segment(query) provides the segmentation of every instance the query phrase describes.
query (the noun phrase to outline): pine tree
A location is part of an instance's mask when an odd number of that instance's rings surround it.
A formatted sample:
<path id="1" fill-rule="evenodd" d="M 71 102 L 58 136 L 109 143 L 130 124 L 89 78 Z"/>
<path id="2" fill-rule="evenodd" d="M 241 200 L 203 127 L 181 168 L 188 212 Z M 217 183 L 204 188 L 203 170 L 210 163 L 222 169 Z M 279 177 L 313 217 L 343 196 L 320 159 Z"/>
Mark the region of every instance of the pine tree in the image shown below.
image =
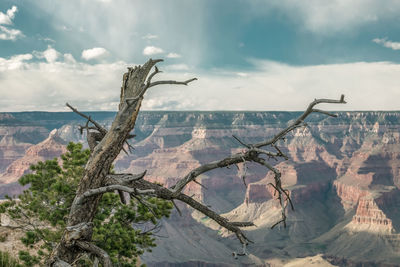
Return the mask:
<path id="1" fill-rule="evenodd" d="M 69 213 L 80 180 L 84 172 L 84 168 L 90 155 L 90 150 L 82 150 L 82 144 L 68 143 L 67 152 L 61 156 L 61 160 L 56 159 L 39 162 L 31 167 L 32 173 L 20 178 L 19 183 L 24 186 L 30 184 L 29 188 L 20 195 L 18 200 L 10 198 L 0 206 L 0 212 L 5 213 L 25 230 L 24 236 L 21 240 L 27 248 L 40 247 L 36 255 L 31 255 L 27 250 L 19 251 L 19 258 L 27 267 L 36 264 L 44 264 L 49 255 L 61 238 L 66 227 Z M 153 197 L 132 198 L 127 205 L 121 203 L 118 195 L 111 192 L 103 195 L 100 202 L 97 213 L 93 221 L 93 233 L 92 240 L 94 244 L 107 252 L 115 266 L 135 266 L 138 257 L 146 250 L 150 251 L 155 245 L 155 239 L 151 231 L 145 231 L 143 225 L 156 225 L 163 216 L 168 217 L 173 206 L 171 202 Z M 93 258 L 88 255 L 82 254 L 79 265 L 92 265 Z"/>

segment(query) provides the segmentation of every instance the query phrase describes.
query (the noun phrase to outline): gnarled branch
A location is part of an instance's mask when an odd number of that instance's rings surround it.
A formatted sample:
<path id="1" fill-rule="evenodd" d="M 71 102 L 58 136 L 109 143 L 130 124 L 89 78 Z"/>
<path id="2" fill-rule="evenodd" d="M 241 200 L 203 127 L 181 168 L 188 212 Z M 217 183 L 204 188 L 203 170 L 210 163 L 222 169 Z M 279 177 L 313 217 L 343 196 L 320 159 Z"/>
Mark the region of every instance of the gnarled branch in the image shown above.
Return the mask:
<path id="1" fill-rule="evenodd" d="M 197 80 L 197 78 L 191 78 L 193 79 L 189 79 L 185 81 L 183 81 L 181 82 L 172 80 L 158 81 L 150 83 L 148 87 L 146 88 L 149 88 L 158 85 L 164 84 L 168 84 L 173 85 L 171 84 L 178 85 L 186 85 L 186 86 L 191 82 Z"/>
<path id="2" fill-rule="evenodd" d="M 93 189 L 91 189 L 82 194 L 79 198 L 77 198 L 75 204 L 79 205 L 83 203 L 84 199 L 95 195 L 104 194 L 102 193 L 117 191 L 115 190 L 126 192 L 130 194 L 138 195 L 139 194 L 150 194 L 154 193 L 154 190 L 150 189 L 146 190 L 142 190 L 134 188 L 131 188 L 127 186 L 116 184 L 114 185 L 110 185 Z"/>
<path id="3" fill-rule="evenodd" d="M 106 132 L 108 131 L 90 117 L 79 111 L 68 103 L 66 103 L 66 106 L 70 108 L 72 111 L 76 113 L 82 117 L 86 119 L 94 125 L 95 125 L 96 129 L 100 132 L 104 134 L 108 133 Z"/>
<path id="4" fill-rule="evenodd" d="M 263 146 L 265 146 L 276 143 L 279 140 L 292 130 L 300 126 L 309 115 L 314 112 L 318 112 L 322 113 L 322 111 L 313 109 L 316 105 L 323 103 L 341 104 L 345 104 L 344 95 L 341 95 L 340 99 L 339 100 L 327 99 L 316 99 L 312 102 L 309 105 L 305 112 L 300 116 L 290 125 L 277 134 L 271 139 L 267 141 L 255 144 L 254 146 L 259 148 Z M 325 115 L 328 112 L 324 112 Z M 328 116 L 331 116 L 330 112 Z"/>
<path id="5" fill-rule="evenodd" d="M 245 227 L 254 226 L 253 222 L 230 222 L 225 218 L 215 212 L 205 205 L 197 201 L 191 197 L 179 192 L 179 193 L 174 192 L 169 189 L 142 179 L 133 179 L 128 186 L 142 191 L 153 190 L 152 194 L 159 198 L 167 200 L 178 200 L 187 204 L 196 210 L 202 213 L 212 219 L 222 227 L 230 231 L 234 232 L 242 244 L 248 244 L 248 242 L 251 242 L 243 233 L 239 227 Z M 111 181 L 116 183 L 116 180 Z"/>
<path id="6" fill-rule="evenodd" d="M 74 243 L 78 246 L 78 247 L 94 255 L 99 258 L 103 266 L 104 267 L 112 267 L 113 265 L 110 257 L 107 252 L 90 242 L 86 241 L 81 241 L 79 240 Z"/>
<path id="7" fill-rule="evenodd" d="M 286 228 L 286 212 L 287 204 L 290 203 L 292 209 L 294 209 L 293 205 L 287 190 L 282 188 L 281 173 L 271 165 L 267 163 L 265 159 L 261 158 L 260 155 L 265 155 L 273 159 L 282 158 L 286 160 L 289 158 L 277 147 L 276 142 L 282 139 L 291 131 L 295 129 L 307 125 L 304 121 L 311 113 L 316 112 L 322 113 L 333 117 L 334 114 L 314 108 L 317 104 L 324 103 L 345 104 L 344 95 L 341 95 L 340 100 L 324 99 L 317 99 L 310 103 L 306 111 L 293 122 L 269 140 L 255 144 L 249 144 L 244 142 L 234 135 L 232 137 L 245 147 L 244 152 L 232 155 L 224 159 L 202 165 L 191 171 L 176 183 L 172 188 L 175 197 L 179 195 L 187 184 L 195 180 L 195 178 L 204 173 L 217 168 L 227 167 L 241 162 L 252 161 L 264 166 L 274 172 L 274 184 L 271 184 L 278 194 L 278 198 L 281 208 L 281 220 L 272 226 L 273 227 L 282 222 Z M 277 152 L 271 152 L 261 148 L 268 145 L 272 146 Z"/>

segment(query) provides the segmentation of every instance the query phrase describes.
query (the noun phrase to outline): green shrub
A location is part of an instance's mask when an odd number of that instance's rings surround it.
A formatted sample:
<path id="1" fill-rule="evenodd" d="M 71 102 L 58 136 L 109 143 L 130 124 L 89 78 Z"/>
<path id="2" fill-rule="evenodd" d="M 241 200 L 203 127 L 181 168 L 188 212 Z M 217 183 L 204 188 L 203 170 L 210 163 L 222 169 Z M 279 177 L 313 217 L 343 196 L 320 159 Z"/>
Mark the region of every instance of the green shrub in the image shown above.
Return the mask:
<path id="1" fill-rule="evenodd" d="M 21 185 L 30 185 L 29 189 L 25 190 L 19 197 L 20 201 L 10 200 L 0 204 L 0 213 L 7 213 L 14 221 L 22 223 L 29 221 L 30 226 L 21 239 L 22 243 L 29 248 L 38 247 L 41 241 L 38 256 L 31 256 L 28 251 L 20 251 L 19 257 L 28 267 L 38 263 L 43 264 L 56 244 L 60 241 L 63 232 L 66 226 L 68 214 L 80 180 L 84 173 L 84 168 L 90 154 L 89 150 L 82 150 L 82 144 L 68 143 L 67 152 L 61 156 L 62 166 L 57 159 L 49 160 L 31 166 L 32 173 L 21 177 L 19 181 Z M 93 235 L 92 239 L 96 245 L 108 252 L 115 266 L 135 266 L 137 256 L 155 246 L 155 240 L 151 232 L 144 232 L 137 226 L 145 224 L 156 224 L 163 216 L 168 217 L 173 206 L 171 202 L 152 197 L 143 197 L 152 207 L 151 213 L 148 207 L 135 199 L 131 200 L 129 204 L 125 205 L 121 203 L 118 194 L 112 193 L 104 193 L 98 207 L 99 211 L 94 219 Z M 42 224 L 32 228 L 32 223 L 36 221 Z M 43 227 L 43 223 L 49 226 Z"/>

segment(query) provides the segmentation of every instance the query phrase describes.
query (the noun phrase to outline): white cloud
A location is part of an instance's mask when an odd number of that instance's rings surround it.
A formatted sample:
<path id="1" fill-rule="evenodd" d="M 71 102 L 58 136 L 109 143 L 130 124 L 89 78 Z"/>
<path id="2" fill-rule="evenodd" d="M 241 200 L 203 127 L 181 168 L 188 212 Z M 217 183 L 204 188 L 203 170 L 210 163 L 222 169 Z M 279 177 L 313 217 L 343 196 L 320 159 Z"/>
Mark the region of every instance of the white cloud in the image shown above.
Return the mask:
<path id="1" fill-rule="evenodd" d="M 400 99 L 400 91 L 397 86 L 400 82 L 400 64 L 385 62 L 375 62 L 369 63 L 363 62 L 309 66 L 292 66 L 270 61 L 253 61 L 254 65 L 259 67 L 259 71 L 247 72 L 245 78 L 235 72 L 229 74 L 225 71 L 214 70 L 213 73 L 193 74 L 166 73 L 157 77 L 159 79 L 172 79 L 185 80 L 196 76 L 198 80 L 184 87 L 174 86 L 166 86 L 162 88 L 155 87 L 149 92 L 143 105 L 144 109 L 215 110 L 304 110 L 314 98 L 332 98 L 337 99 L 344 93 L 348 104 L 344 105 L 326 105 L 320 107 L 329 110 L 398 110 L 398 99 Z M 176 105 L 172 103 L 180 103 Z"/>
<path id="2" fill-rule="evenodd" d="M 15 14 L 18 10 L 19 9 L 15 6 L 11 6 L 13 7 L 9 9 L 5 12 L 7 13 L 0 12 L 0 24 L 4 24 L 11 25 L 13 20 L 15 16 Z"/>
<path id="3" fill-rule="evenodd" d="M 43 52 L 43 55 L 47 62 L 51 63 L 56 61 L 58 57 L 59 53 L 54 49 L 49 47 L 46 51 Z"/>
<path id="4" fill-rule="evenodd" d="M 76 61 L 72 55 L 72 54 L 67 53 L 65 54 L 64 55 L 64 61 L 67 63 L 73 64 L 77 62 Z"/>
<path id="5" fill-rule="evenodd" d="M 25 36 L 23 34 L 20 30 L 14 29 L 10 29 L 6 27 L 0 25 L 0 40 L 10 40 L 15 41 L 17 38 Z"/>
<path id="6" fill-rule="evenodd" d="M 149 56 L 163 53 L 164 52 L 163 49 L 162 49 L 158 47 L 152 46 L 148 46 L 146 47 L 145 47 L 143 51 L 143 55 Z"/>
<path id="7" fill-rule="evenodd" d="M 247 73 L 241 72 L 237 72 L 236 75 L 240 77 L 246 77 L 249 75 Z"/>
<path id="8" fill-rule="evenodd" d="M 188 73 L 186 67 L 173 68 L 160 64 L 159 69 L 165 71 L 157 76 L 157 80 L 175 80 L 182 81 L 195 77 L 199 78 L 187 86 L 171 85 L 164 85 L 151 88 L 146 94 L 142 109 L 207 110 L 303 110 L 315 98 L 339 98 L 342 93 L 346 95 L 347 105 L 329 105 L 320 108 L 335 110 L 398 110 L 400 75 L 400 64 L 386 62 L 358 63 L 305 66 L 293 66 L 270 61 L 254 61 L 253 64 L 258 67 L 258 71 L 246 71 L 246 76 L 240 71 L 213 70 L 205 73 Z M 91 64 L 76 62 L 70 54 L 62 55 L 56 51 L 57 57 L 40 62 L 31 61 L 32 54 L 16 55 L 10 58 L 0 58 L 0 111 L 44 110 L 65 111 L 64 103 L 68 102 L 84 110 L 117 110 L 122 74 L 126 71 L 128 64 L 124 62 L 118 62 L 103 64 Z M 49 47 L 47 50 L 33 54 L 45 57 L 46 52 L 54 48 Z M 186 73 L 175 71 L 184 69 Z"/>
<path id="9" fill-rule="evenodd" d="M 25 36 L 23 34 L 20 30 L 15 29 L 11 29 L 7 27 L 3 26 L 0 25 L 0 40 L 8 40 L 15 41 L 17 38 Z M 15 14 L 18 10 L 17 6 L 12 6 L 11 8 L 6 11 L 6 13 L 0 12 L 0 24 L 10 25 L 12 24 L 12 20 L 15 18 Z"/>
<path id="10" fill-rule="evenodd" d="M 143 35 L 142 39 L 150 40 L 154 39 L 158 39 L 158 36 L 153 34 L 148 34 L 144 36 Z"/>
<path id="11" fill-rule="evenodd" d="M 378 44 L 380 44 L 384 46 L 385 47 L 390 48 L 394 50 L 400 50 L 400 42 L 393 42 L 384 38 L 376 38 L 372 40 L 372 41 Z"/>
<path id="12" fill-rule="evenodd" d="M 171 52 L 172 53 L 168 53 L 167 56 L 167 58 L 181 58 L 181 55 L 180 54 Z"/>
<path id="13" fill-rule="evenodd" d="M 44 51 L 35 51 L 33 52 L 34 56 L 40 59 L 44 58 L 48 63 L 52 63 L 56 61 L 59 57 L 60 55 L 61 54 L 49 45 L 47 49 Z"/>
<path id="14" fill-rule="evenodd" d="M 42 110 L 65 111 L 65 102 L 69 102 L 78 107 L 85 110 L 116 110 L 118 105 L 110 106 L 110 102 L 115 102 L 119 100 L 119 91 L 122 75 L 125 71 L 127 66 L 126 62 L 116 62 L 109 64 L 94 64 L 80 63 L 73 61 L 73 57 L 68 54 L 64 54 L 64 60 L 60 56 L 56 62 L 51 60 L 39 62 L 28 61 L 33 58 L 32 54 L 15 55 L 8 59 L 4 58 L 0 58 L 0 74 L 2 78 L 0 81 L 0 111 Z M 45 51 L 34 53 L 41 54 L 44 58 Z M 57 55 L 61 54 L 56 50 Z"/>
<path id="15" fill-rule="evenodd" d="M 168 65 L 165 67 L 167 70 L 176 71 L 185 71 L 190 69 L 188 65 L 184 64 L 170 64 L 172 65 Z"/>
<path id="16" fill-rule="evenodd" d="M 99 47 L 95 47 L 95 48 L 84 50 L 82 52 L 82 58 L 86 60 L 97 59 L 101 58 L 107 55 L 108 53 L 108 52 L 105 48 Z"/>
<path id="17" fill-rule="evenodd" d="M 205 59 L 202 53 L 207 53 L 204 49 L 204 44 L 207 43 L 208 33 L 207 24 L 204 23 L 204 18 L 208 15 L 207 4 L 203 1 L 171 3 L 167 1 L 132 1 L 124 0 L 112 1 L 108 4 L 102 4 L 97 0 L 84 1 L 78 0 L 58 1 L 56 5 L 49 5 L 48 0 L 36 0 L 31 2 L 42 12 L 50 14 L 55 18 L 54 25 L 60 29 L 62 25 L 68 25 L 72 30 L 69 35 L 77 43 L 94 42 L 108 49 L 114 58 L 144 60 L 143 49 L 147 46 L 154 46 L 159 47 L 168 52 L 176 51 L 185 56 L 185 64 L 196 65 Z M 71 34 L 79 29 L 84 24 L 85 32 L 91 34 Z M 179 12 L 179 10 L 196 10 L 196 12 Z M 146 36 L 150 37 L 157 36 L 157 39 L 142 39 Z M 174 15 L 176 10 L 178 15 Z"/>
<path id="18" fill-rule="evenodd" d="M 53 43 L 53 44 L 57 42 L 53 39 L 46 37 L 43 38 L 41 37 L 38 39 L 49 43 Z"/>
<path id="19" fill-rule="evenodd" d="M 365 25 L 389 18 L 397 18 L 400 11 L 400 2 L 396 0 L 387 0 L 383 2 L 379 0 L 332 0 L 328 1 L 312 0 L 299 1 L 293 0 L 269 1 L 263 0 L 261 1 L 250 1 L 249 6 L 253 14 L 263 15 L 267 12 L 273 12 L 277 10 L 284 13 L 288 19 L 293 20 L 303 26 L 308 31 L 323 35 L 332 35 L 338 32 L 346 32 L 351 31 Z"/>
<path id="20" fill-rule="evenodd" d="M 26 64 L 25 61 L 28 61 L 32 59 L 33 58 L 32 54 L 19 54 L 21 55 L 16 55 L 11 57 L 10 59 L 0 58 L 0 71 L 11 70 L 19 69 L 23 69 L 25 64 Z"/>

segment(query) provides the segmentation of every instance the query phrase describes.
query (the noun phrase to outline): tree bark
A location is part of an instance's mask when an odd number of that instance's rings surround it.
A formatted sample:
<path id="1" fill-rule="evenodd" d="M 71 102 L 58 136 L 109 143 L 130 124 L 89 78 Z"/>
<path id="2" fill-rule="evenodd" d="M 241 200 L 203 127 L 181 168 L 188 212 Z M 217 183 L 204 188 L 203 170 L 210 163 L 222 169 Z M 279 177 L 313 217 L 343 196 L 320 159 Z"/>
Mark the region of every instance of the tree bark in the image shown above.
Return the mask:
<path id="1" fill-rule="evenodd" d="M 102 194 L 99 194 L 86 198 L 84 202 L 77 201 L 86 191 L 104 186 L 108 174 L 112 164 L 122 149 L 125 141 L 134 127 L 143 98 L 143 94 L 148 87 L 146 85 L 146 79 L 154 65 L 161 60 L 150 60 L 142 66 L 138 66 L 134 68 L 128 68 L 128 72 L 124 74 L 123 82 L 121 90 L 121 96 L 119 110 L 108 132 L 100 142 L 94 149 L 86 166 L 84 175 L 79 185 L 75 199 L 71 207 L 67 225 L 71 227 L 81 224 L 85 224 L 88 228 L 92 228 L 91 223 L 96 213 Z M 64 233 L 61 241 L 52 253 L 49 263 L 51 265 L 60 260 L 71 264 L 79 255 L 83 250 L 75 244 L 78 241 L 91 241 L 91 231 L 83 231 L 76 235 L 71 235 L 68 227 Z"/>

